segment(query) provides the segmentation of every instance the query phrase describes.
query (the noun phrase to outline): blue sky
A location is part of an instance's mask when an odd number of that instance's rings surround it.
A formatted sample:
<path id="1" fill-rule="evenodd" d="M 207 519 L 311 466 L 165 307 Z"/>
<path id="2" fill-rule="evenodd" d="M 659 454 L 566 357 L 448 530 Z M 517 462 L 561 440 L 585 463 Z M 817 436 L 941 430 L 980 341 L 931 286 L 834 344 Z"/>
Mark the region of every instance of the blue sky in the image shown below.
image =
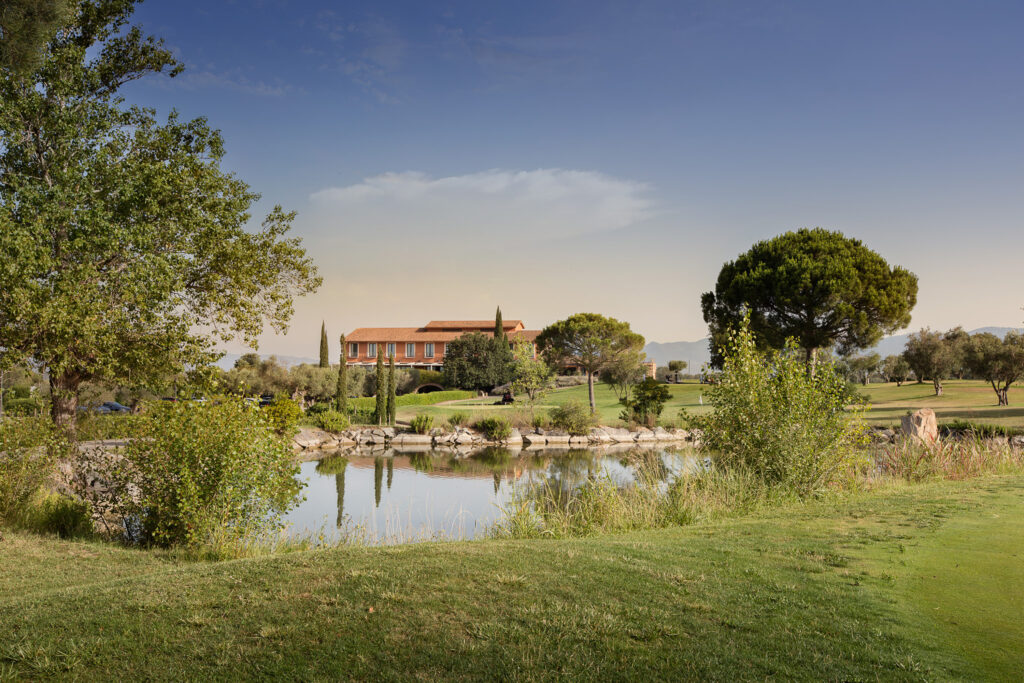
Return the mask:
<path id="1" fill-rule="evenodd" d="M 1019 325 L 1024 317 L 1024 181 L 1024 4 L 1017 2 L 531 2 L 257 2 L 148 0 L 136 12 L 136 22 L 165 39 L 188 68 L 178 79 L 148 79 L 125 90 L 130 101 L 207 118 L 225 134 L 226 166 L 264 195 L 258 212 L 278 203 L 300 212 L 296 226 L 326 278 L 321 292 L 298 303 L 291 334 L 264 338 L 261 352 L 315 356 L 320 321 L 325 318 L 332 336 L 357 326 L 420 324 L 430 318 L 488 318 L 496 307 L 536 328 L 577 311 L 594 310 L 628 320 L 651 341 L 697 340 L 707 332 L 699 311 L 699 293 L 712 288 L 719 267 L 755 242 L 794 228 L 818 225 L 843 231 L 920 275 L 920 296 L 911 327 Z"/>

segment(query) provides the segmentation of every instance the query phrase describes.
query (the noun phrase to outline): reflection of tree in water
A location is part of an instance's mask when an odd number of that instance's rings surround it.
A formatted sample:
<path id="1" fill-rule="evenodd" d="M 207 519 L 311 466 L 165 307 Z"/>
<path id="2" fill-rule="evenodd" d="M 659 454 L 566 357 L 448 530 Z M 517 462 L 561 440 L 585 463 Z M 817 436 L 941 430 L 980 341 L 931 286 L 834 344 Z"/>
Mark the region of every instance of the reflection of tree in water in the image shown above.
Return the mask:
<path id="1" fill-rule="evenodd" d="M 498 470 L 493 473 L 494 490 L 495 496 L 498 492 L 500 487 L 501 481 L 501 474 Z"/>
<path id="2" fill-rule="evenodd" d="M 409 458 L 410 464 L 415 471 L 427 473 L 433 471 L 433 459 L 429 453 L 410 453 Z"/>
<path id="3" fill-rule="evenodd" d="M 620 460 L 620 464 L 632 471 L 637 481 L 646 484 L 668 481 L 672 473 L 665 461 L 663 450 L 638 449 L 627 452 Z"/>
<path id="4" fill-rule="evenodd" d="M 349 462 L 347 458 L 336 456 L 321 460 L 317 463 L 316 472 L 319 474 L 328 476 L 333 474 L 335 478 L 337 501 L 337 510 L 336 527 L 341 528 L 343 524 L 344 506 L 345 473 Z"/>
<path id="5" fill-rule="evenodd" d="M 386 485 L 388 490 L 390 491 L 392 484 L 394 468 L 394 458 L 390 457 L 387 461 L 387 478 Z"/>
<path id="6" fill-rule="evenodd" d="M 375 507 L 379 507 L 381 498 L 384 468 L 384 457 L 374 457 L 374 483 Z"/>

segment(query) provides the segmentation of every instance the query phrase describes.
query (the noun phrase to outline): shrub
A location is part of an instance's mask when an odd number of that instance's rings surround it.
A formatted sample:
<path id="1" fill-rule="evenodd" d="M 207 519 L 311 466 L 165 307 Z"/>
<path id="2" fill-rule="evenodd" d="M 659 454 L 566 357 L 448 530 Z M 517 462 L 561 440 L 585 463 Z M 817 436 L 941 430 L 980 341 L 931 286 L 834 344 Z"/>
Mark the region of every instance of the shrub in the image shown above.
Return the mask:
<path id="1" fill-rule="evenodd" d="M 430 415 L 421 413 L 412 418 L 411 422 L 411 426 L 414 432 L 418 434 L 426 434 L 430 432 L 433 424 L 433 417 Z"/>
<path id="2" fill-rule="evenodd" d="M 420 406 L 433 405 L 441 402 L 474 398 L 476 394 L 471 391 L 451 390 L 453 391 L 443 391 L 421 394 L 405 394 L 396 397 L 396 406 L 400 408 L 404 406 Z M 367 397 L 348 401 L 357 410 L 368 410 L 372 411 L 375 405 L 375 398 Z"/>
<path id="3" fill-rule="evenodd" d="M 717 453 L 716 464 L 747 469 L 770 485 L 782 485 L 805 495 L 826 485 L 853 462 L 866 443 L 865 430 L 860 413 L 846 413 L 845 380 L 831 364 L 820 364 L 812 375 L 793 345 L 788 345 L 783 351 L 762 353 L 756 349 L 753 336 L 745 323 L 728 338 L 724 353 L 724 366 L 718 383 L 707 390 L 705 395 L 715 411 L 693 420 L 702 431 L 704 448 Z"/>
<path id="4" fill-rule="evenodd" d="M 38 399 L 32 398 L 14 398 L 8 399 L 4 402 L 4 411 L 10 416 L 35 416 L 40 414 L 43 409 L 43 405 Z"/>
<path id="5" fill-rule="evenodd" d="M 331 408 L 316 415 L 317 426 L 326 431 L 337 433 L 348 429 L 350 424 L 347 416 Z"/>
<path id="6" fill-rule="evenodd" d="M 40 500 L 33 508 L 29 514 L 28 525 L 39 532 L 57 535 L 62 538 L 72 538 L 85 537 L 91 535 L 93 531 L 93 525 L 90 505 L 83 501 L 61 494 L 51 492 Z"/>
<path id="7" fill-rule="evenodd" d="M 552 425 L 556 428 L 564 430 L 572 435 L 586 435 L 596 425 L 596 418 L 590 411 L 589 407 L 578 401 L 573 400 L 553 409 L 550 415 Z"/>
<path id="8" fill-rule="evenodd" d="M 632 397 L 627 396 L 618 401 L 625 407 L 619 418 L 629 423 L 634 423 L 651 427 L 655 426 L 666 402 L 670 399 L 671 395 L 667 386 L 649 377 L 634 386 Z"/>
<path id="9" fill-rule="evenodd" d="M 512 427 L 510 423 L 506 418 L 498 416 L 499 417 L 487 417 L 480 420 L 476 423 L 475 427 L 485 435 L 490 441 L 504 441 L 511 435 Z"/>
<path id="10" fill-rule="evenodd" d="M 305 411 L 306 416 L 318 416 L 326 412 L 335 409 L 331 403 L 319 402 L 309 406 Z"/>
<path id="11" fill-rule="evenodd" d="M 549 416 L 545 414 L 537 414 L 532 417 L 531 424 L 534 429 L 547 429 L 551 427 L 551 420 Z"/>
<path id="12" fill-rule="evenodd" d="M 47 418 L 6 418 L 0 424 L 0 522 L 13 523 L 22 522 L 32 500 L 47 481 L 54 475 L 55 463 L 63 443 L 59 433 Z"/>
<path id="13" fill-rule="evenodd" d="M 80 415 L 76 425 L 76 436 L 79 441 L 108 440 L 133 438 L 137 433 L 139 428 L 141 416 L 137 415 L 113 414 L 90 414 Z"/>
<path id="14" fill-rule="evenodd" d="M 302 411 L 296 402 L 289 398 L 282 396 L 278 396 L 267 406 L 263 409 L 270 424 L 276 433 L 283 436 L 290 436 L 295 433 L 298 422 L 303 415 Z"/>
<path id="15" fill-rule="evenodd" d="M 468 413 L 459 411 L 453 413 L 448 416 L 447 421 L 449 428 L 453 429 L 464 426 L 469 422 L 470 417 Z"/>
<path id="16" fill-rule="evenodd" d="M 146 413 L 139 438 L 128 443 L 121 460 L 108 460 L 103 477 L 111 483 L 107 509 L 122 518 L 128 538 L 161 546 L 202 546 L 216 543 L 244 542 L 257 535 L 280 527 L 280 515 L 295 504 L 302 484 L 295 478 L 299 470 L 286 440 L 281 438 L 274 411 L 261 411 L 239 399 L 226 398 L 210 403 L 161 403 Z"/>

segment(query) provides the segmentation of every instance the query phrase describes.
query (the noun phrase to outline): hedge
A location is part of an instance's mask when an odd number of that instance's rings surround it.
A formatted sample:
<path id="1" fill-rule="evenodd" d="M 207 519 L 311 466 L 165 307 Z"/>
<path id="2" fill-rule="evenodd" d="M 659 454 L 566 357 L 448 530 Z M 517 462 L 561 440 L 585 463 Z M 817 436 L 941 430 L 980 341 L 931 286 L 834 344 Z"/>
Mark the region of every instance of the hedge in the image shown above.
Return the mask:
<path id="1" fill-rule="evenodd" d="M 457 390 L 450 390 L 419 394 L 406 394 L 397 396 L 396 407 L 433 405 L 445 401 L 462 400 L 474 398 L 477 394 L 471 391 Z M 348 400 L 352 410 L 372 410 L 375 405 L 375 397 L 365 397 Z"/>

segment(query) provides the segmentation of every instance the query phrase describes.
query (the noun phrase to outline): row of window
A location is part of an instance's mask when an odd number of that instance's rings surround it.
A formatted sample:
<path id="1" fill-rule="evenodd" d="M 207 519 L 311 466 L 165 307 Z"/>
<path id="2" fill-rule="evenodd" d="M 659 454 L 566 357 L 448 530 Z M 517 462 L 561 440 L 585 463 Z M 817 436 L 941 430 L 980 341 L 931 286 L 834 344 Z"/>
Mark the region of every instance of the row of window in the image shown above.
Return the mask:
<path id="1" fill-rule="evenodd" d="M 359 358 L 360 343 L 348 343 L 348 358 Z M 376 358 L 378 343 L 365 343 L 366 349 L 365 357 L 372 358 Z M 435 343 L 424 343 L 424 350 L 423 357 L 428 358 L 433 358 L 435 354 Z M 415 343 L 405 343 L 405 358 L 416 358 Z M 385 357 L 397 356 L 396 347 L 396 343 L 386 343 Z M 442 344 L 442 355 L 446 354 L 447 344 Z"/>

